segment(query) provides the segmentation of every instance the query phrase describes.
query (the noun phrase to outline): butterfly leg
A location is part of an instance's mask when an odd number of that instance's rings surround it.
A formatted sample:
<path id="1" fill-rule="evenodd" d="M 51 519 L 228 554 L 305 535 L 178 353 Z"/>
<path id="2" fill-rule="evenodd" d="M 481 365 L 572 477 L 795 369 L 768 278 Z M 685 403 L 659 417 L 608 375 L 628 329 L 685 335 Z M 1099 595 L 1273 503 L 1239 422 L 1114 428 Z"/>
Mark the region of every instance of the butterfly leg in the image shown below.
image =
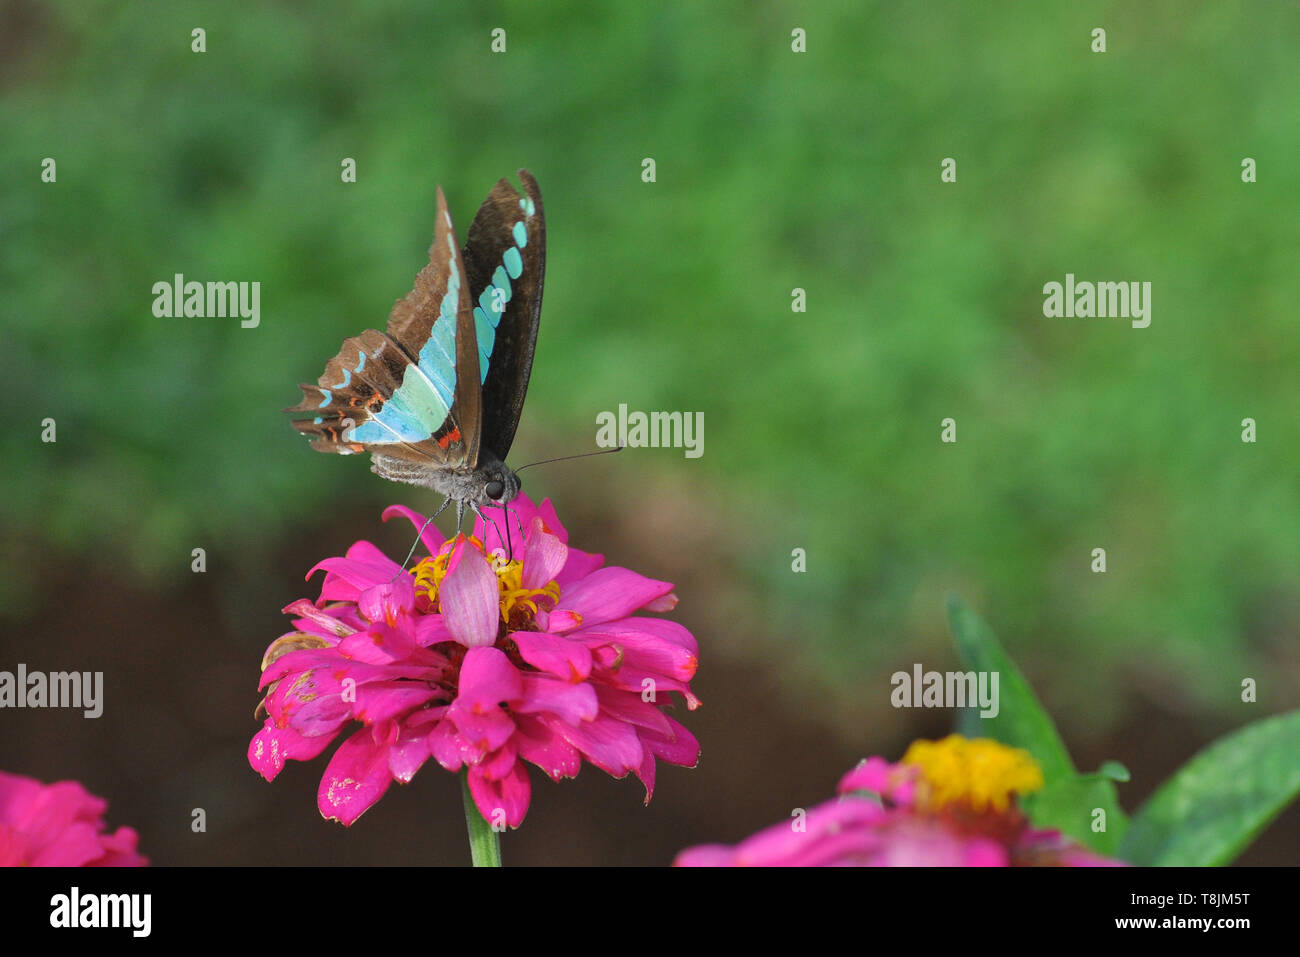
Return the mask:
<path id="1" fill-rule="evenodd" d="M 502 505 L 503 517 L 503 521 L 506 527 L 506 533 L 508 548 L 508 558 L 513 560 L 513 549 L 510 532 L 509 523 L 509 518 L 511 511 L 508 505 Z M 516 519 L 516 524 L 520 532 L 522 542 L 526 541 L 527 536 L 522 524 L 522 520 L 517 508 L 514 512 Z"/>
<path id="2" fill-rule="evenodd" d="M 495 520 L 488 517 L 482 512 L 476 504 L 470 502 L 469 506 L 477 517 L 484 525 L 485 533 L 484 537 L 486 541 L 486 528 L 489 522 L 497 533 L 499 541 L 502 536 L 500 526 L 497 526 Z M 512 559 L 512 554 L 507 556 Z M 508 531 L 508 523 L 507 525 L 507 533 Z"/>
<path id="3" fill-rule="evenodd" d="M 444 502 L 433 514 L 428 517 L 418 533 L 406 557 L 403 562 L 399 571 L 390 581 L 394 581 L 403 573 L 415 550 L 421 541 L 425 530 L 433 523 L 434 519 L 440 515 L 447 507 L 452 500 L 449 496 Z"/>

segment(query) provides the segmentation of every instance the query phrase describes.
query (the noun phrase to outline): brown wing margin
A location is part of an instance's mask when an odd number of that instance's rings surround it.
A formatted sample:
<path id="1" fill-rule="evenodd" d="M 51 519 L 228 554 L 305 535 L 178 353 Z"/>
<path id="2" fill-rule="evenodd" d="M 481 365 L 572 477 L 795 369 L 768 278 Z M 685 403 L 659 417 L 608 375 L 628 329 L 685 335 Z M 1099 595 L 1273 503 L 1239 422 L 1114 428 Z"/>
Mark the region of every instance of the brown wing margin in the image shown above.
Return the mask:
<path id="1" fill-rule="evenodd" d="M 442 190 L 438 188 L 434 243 L 429 250 L 429 262 L 417 275 L 412 291 L 392 308 L 386 334 L 371 330 L 345 340 L 339 353 L 331 359 L 316 386 L 302 384 L 303 402 L 285 411 L 311 415 L 291 422 L 296 429 L 312 438 L 312 447 L 320 451 L 346 453 L 370 451 L 432 468 L 472 466 L 477 463 L 481 414 L 478 362 L 468 288 L 464 267 Z M 405 441 L 362 444 L 346 440 L 348 425 L 360 425 L 374 416 L 401 386 L 410 366 L 419 367 L 419 355 L 441 314 L 442 301 L 453 282 L 456 290 L 456 381 L 451 409 L 442 425 L 426 440 L 416 443 Z"/>
<path id="2" fill-rule="evenodd" d="M 404 349 L 413 364 L 418 366 L 420 353 L 440 315 L 443 300 L 452 282 L 458 287 L 456 318 L 456 381 L 452 406 L 447 420 L 434 436 L 414 447 L 427 457 L 450 465 L 474 467 L 478 462 L 480 440 L 481 407 L 478 357 L 474 337 L 471 302 L 462 259 L 443 191 L 439 185 L 436 192 L 435 236 L 429 251 L 429 262 L 416 277 L 412 292 L 394 304 L 387 325 L 388 335 Z"/>

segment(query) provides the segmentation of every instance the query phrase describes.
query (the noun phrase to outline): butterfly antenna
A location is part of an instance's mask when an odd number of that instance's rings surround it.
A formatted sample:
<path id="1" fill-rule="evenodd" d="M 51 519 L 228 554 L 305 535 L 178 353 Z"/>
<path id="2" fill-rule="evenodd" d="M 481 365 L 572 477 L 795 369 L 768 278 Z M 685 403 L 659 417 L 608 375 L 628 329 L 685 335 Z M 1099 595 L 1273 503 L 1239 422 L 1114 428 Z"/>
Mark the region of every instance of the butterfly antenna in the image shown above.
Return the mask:
<path id="1" fill-rule="evenodd" d="M 599 451 L 566 456 L 533 462 L 514 470 L 516 474 L 528 468 L 538 465 L 568 460 L 614 453 L 622 451 L 625 447 L 621 445 L 615 448 L 605 449 Z"/>
<path id="2" fill-rule="evenodd" d="M 395 581 L 405 570 L 406 566 L 422 539 L 424 533 L 438 515 L 440 515 L 448 506 L 452 500 L 449 496 L 440 507 L 433 514 L 428 517 L 423 525 L 420 529 L 401 566 L 398 573 L 397 572 L 389 582 Z"/>

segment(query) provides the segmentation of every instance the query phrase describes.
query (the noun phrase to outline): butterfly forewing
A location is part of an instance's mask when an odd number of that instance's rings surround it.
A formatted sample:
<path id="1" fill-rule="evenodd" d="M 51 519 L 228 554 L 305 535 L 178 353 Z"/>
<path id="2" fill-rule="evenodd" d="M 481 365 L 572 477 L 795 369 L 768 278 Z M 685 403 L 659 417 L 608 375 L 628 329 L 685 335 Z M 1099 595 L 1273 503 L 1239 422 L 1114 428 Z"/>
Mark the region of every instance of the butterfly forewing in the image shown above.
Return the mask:
<path id="1" fill-rule="evenodd" d="M 523 195 L 505 179 L 498 182 L 478 211 L 470 227 L 464 252 L 465 271 L 472 297 L 473 324 L 482 389 L 482 446 L 504 461 L 509 452 L 519 422 L 533 362 L 541 308 L 545 262 L 545 223 L 542 199 L 536 181 L 527 170 L 519 170 Z"/>

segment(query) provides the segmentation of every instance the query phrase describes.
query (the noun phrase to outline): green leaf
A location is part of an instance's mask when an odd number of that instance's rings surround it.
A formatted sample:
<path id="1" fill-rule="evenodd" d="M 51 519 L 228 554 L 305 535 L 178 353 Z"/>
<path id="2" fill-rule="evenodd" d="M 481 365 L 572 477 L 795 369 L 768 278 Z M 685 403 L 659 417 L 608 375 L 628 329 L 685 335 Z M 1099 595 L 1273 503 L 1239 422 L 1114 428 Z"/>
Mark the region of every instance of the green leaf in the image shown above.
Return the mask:
<path id="1" fill-rule="evenodd" d="M 948 598 L 949 619 L 962 661 L 968 669 L 999 674 L 999 712 L 996 717 L 980 718 L 976 709 L 966 709 L 960 719 L 959 728 L 966 737 L 991 737 L 1005 744 L 1029 751 L 1043 771 L 1045 786 L 1040 791 L 1023 797 L 1019 803 L 1036 827 L 1056 829 L 1100 854 L 1115 856 L 1128 825 L 1127 818 L 1120 806 L 1114 780 L 1128 780 L 1128 771 L 1118 762 L 1106 762 L 1097 773 L 1079 775 L 1054 723 L 1029 684 L 986 623 L 981 620 L 960 597 L 953 595 Z M 1093 829 L 1098 810 L 1104 811 L 1105 830 L 1097 833 Z"/>
<path id="2" fill-rule="evenodd" d="M 1114 781 L 1101 771 L 1091 774 L 1073 775 L 1048 783 L 1040 791 L 1021 797 L 1018 803 L 1037 827 L 1054 828 L 1100 854 L 1116 857 L 1128 825 L 1127 819 L 1120 806 Z M 1104 831 L 1094 831 L 1094 823 L 1104 824 Z"/>
<path id="3" fill-rule="evenodd" d="M 1127 768 L 1120 762 L 1112 760 L 1108 760 L 1103 762 L 1101 766 L 1096 773 L 1101 776 L 1113 781 L 1122 783 L 1126 783 L 1131 780 L 1131 775 Z"/>
<path id="4" fill-rule="evenodd" d="M 991 737 L 1005 744 L 1026 749 L 1037 761 L 1048 783 L 1076 775 L 1075 768 L 1051 718 L 1040 703 L 1029 684 L 988 627 L 959 596 L 950 595 L 948 599 L 949 622 L 962 660 L 967 668 L 980 672 L 997 673 L 999 712 L 996 717 L 980 718 L 975 709 L 968 709 L 961 717 L 961 731 L 969 737 Z"/>
<path id="5" fill-rule="evenodd" d="M 1300 791 L 1300 710 L 1255 722 L 1225 736 L 1202 750 L 1161 786 L 1135 816 L 1122 844 L 1122 856 L 1136 864 L 1192 866 L 1228 864 Z"/>

